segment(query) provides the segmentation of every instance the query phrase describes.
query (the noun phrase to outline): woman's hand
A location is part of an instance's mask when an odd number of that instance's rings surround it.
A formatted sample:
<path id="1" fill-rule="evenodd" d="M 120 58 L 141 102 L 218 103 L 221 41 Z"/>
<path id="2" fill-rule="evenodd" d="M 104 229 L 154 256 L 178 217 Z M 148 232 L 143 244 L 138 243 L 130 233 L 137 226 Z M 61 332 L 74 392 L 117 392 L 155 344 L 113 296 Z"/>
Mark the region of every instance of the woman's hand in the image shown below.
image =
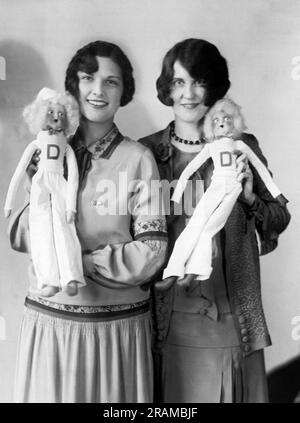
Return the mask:
<path id="1" fill-rule="evenodd" d="M 176 276 L 173 276 L 169 277 L 164 279 L 164 280 L 156 282 L 155 284 L 155 288 L 160 291 L 166 290 L 170 288 L 176 282 L 177 278 Z"/>
<path id="2" fill-rule="evenodd" d="M 184 278 L 178 280 L 177 282 L 179 286 L 182 286 L 186 288 L 186 289 L 190 287 L 190 286 L 194 281 L 196 277 L 196 275 L 194 274 L 186 274 L 184 277 Z"/>
<path id="3" fill-rule="evenodd" d="M 75 220 L 76 213 L 75 212 L 71 210 L 67 210 L 66 213 L 66 222 L 69 224 L 74 222 Z"/>
<path id="4" fill-rule="evenodd" d="M 30 162 L 26 170 L 26 173 L 28 177 L 29 182 L 31 185 L 31 182 L 32 178 L 37 171 L 38 169 L 38 164 L 40 160 L 40 156 L 41 150 L 39 149 L 37 149 L 34 153 Z"/>
<path id="5" fill-rule="evenodd" d="M 254 203 L 255 199 L 255 195 L 253 191 L 253 174 L 249 166 L 248 159 L 246 154 L 239 151 L 235 151 L 235 154 L 237 154 L 236 162 L 237 168 L 237 180 L 242 183 L 243 189 L 243 195 L 246 202 L 250 207 Z"/>
<path id="6" fill-rule="evenodd" d="M 196 276 L 197 275 L 192 274 L 188 274 L 183 277 L 185 278 L 180 279 L 179 280 L 177 276 L 172 276 L 165 279 L 161 281 L 156 282 L 155 284 L 155 288 L 160 291 L 169 289 L 175 282 L 180 286 L 186 287 L 186 290 L 194 280 Z"/>

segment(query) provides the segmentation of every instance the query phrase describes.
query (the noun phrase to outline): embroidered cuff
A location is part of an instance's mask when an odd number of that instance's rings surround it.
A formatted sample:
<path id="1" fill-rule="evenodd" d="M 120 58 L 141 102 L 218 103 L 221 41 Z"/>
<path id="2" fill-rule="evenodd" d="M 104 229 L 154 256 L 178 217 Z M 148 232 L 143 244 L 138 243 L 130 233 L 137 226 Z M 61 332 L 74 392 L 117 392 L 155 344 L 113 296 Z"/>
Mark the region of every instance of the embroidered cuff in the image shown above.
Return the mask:
<path id="1" fill-rule="evenodd" d="M 159 218 L 140 222 L 135 222 L 133 226 L 134 238 L 135 240 L 139 240 L 141 241 L 149 239 L 167 239 L 167 231 L 165 218 Z"/>

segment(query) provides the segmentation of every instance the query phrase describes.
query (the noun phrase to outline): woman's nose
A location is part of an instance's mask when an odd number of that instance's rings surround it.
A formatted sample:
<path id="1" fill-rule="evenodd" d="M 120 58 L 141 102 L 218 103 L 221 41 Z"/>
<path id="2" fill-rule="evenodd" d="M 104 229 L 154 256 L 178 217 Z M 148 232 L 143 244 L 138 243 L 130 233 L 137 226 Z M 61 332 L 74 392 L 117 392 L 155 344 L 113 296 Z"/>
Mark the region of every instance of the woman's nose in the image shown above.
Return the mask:
<path id="1" fill-rule="evenodd" d="M 188 99 L 193 98 L 195 93 L 193 84 L 187 83 L 186 83 L 184 87 L 184 94 L 183 92 L 184 97 Z"/>
<path id="2" fill-rule="evenodd" d="M 104 90 L 104 86 L 102 81 L 98 80 L 95 80 L 92 88 L 92 93 L 96 95 L 100 95 L 102 94 Z"/>

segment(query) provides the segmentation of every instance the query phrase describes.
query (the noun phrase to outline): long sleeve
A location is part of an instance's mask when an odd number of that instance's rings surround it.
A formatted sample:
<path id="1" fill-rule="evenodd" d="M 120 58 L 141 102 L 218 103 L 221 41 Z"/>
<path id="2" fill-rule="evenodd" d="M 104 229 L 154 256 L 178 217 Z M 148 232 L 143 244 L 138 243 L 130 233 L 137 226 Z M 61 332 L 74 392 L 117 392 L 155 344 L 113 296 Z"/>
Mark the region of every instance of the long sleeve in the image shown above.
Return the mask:
<path id="1" fill-rule="evenodd" d="M 186 167 L 181 174 L 175 189 L 172 197 L 172 201 L 179 203 L 187 184 L 188 179 L 207 161 L 210 156 L 209 147 L 208 143 Z"/>
<path id="2" fill-rule="evenodd" d="M 141 157 L 138 169 L 138 173 L 133 194 L 130 200 L 130 204 L 132 227 L 132 241 L 124 243 L 114 244 L 109 244 L 102 248 L 83 255 L 84 270 L 86 275 L 101 285 L 111 288 L 125 288 L 142 285 L 150 281 L 153 277 L 161 268 L 166 258 L 167 238 L 165 218 L 162 213 L 161 207 L 162 201 L 162 195 L 159 180 L 158 170 L 152 153 L 147 149 Z"/>
<path id="3" fill-rule="evenodd" d="M 14 173 L 9 186 L 6 198 L 4 209 L 9 210 L 13 209 L 18 189 L 20 184 L 23 179 L 28 165 L 37 147 L 35 141 L 33 141 L 28 145 L 23 153 L 21 158 Z"/>
<path id="4" fill-rule="evenodd" d="M 258 233 L 261 243 L 261 255 L 269 253 L 277 247 L 279 234 L 283 232 L 289 224 L 291 216 L 286 206 L 281 205 L 270 193 L 255 168 L 251 166 L 254 175 L 253 190 L 256 198 L 254 204 L 250 207 L 244 202 L 241 196 L 239 198 L 240 203 L 242 203 L 247 216 L 250 219 L 254 218 L 255 223 L 255 227 Z M 255 137 L 250 134 L 244 134 L 242 139 L 268 169 L 267 161 L 263 154 Z"/>
<path id="5" fill-rule="evenodd" d="M 13 212 L 9 220 L 8 230 L 8 234 L 11 246 L 15 251 L 26 253 L 30 253 L 29 223 L 29 193 L 27 193 L 27 197 L 23 206 L 19 209 Z"/>
<path id="6" fill-rule="evenodd" d="M 255 153 L 242 141 L 238 140 L 236 143 L 237 149 L 245 153 L 251 163 L 257 171 L 267 188 L 274 198 L 275 198 L 281 194 L 281 192 L 274 182 L 268 170 L 261 160 L 257 157 Z"/>
<path id="7" fill-rule="evenodd" d="M 76 211 L 77 193 L 79 180 L 79 176 L 77 163 L 75 155 L 71 147 L 68 144 L 66 147 L 66 159 L 68 171 L 67 184 L 66 210 Z"/>

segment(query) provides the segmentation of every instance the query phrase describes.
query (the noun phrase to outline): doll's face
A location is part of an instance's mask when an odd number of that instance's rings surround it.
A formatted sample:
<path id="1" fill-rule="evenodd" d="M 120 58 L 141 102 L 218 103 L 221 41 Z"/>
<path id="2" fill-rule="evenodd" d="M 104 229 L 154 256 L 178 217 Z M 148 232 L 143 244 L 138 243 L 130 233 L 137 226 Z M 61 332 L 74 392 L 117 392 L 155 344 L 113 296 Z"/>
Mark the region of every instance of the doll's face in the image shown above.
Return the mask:
<path id="1" fill-rule="evenodd" d="M 49 102 L 47 111 L 46 112 L 45 118 L 43 126 L 43 129 L 48 129 L 50 128 L 57 131 L 64 131 L 66 127 L 67 122 L 67 118 L 65 108 L 61 104 L 57 103 L 53 103 Z"/>
<path id="2" fill-rule="evenodd" d="M 212 126 L 213 132 L 215 137 L 229 136 L 233 134 L 234 132 L 234 123 L 233 116 L 230 114 L 223 111 L 218 111 L 213 115 L 212 120 Z"/>

